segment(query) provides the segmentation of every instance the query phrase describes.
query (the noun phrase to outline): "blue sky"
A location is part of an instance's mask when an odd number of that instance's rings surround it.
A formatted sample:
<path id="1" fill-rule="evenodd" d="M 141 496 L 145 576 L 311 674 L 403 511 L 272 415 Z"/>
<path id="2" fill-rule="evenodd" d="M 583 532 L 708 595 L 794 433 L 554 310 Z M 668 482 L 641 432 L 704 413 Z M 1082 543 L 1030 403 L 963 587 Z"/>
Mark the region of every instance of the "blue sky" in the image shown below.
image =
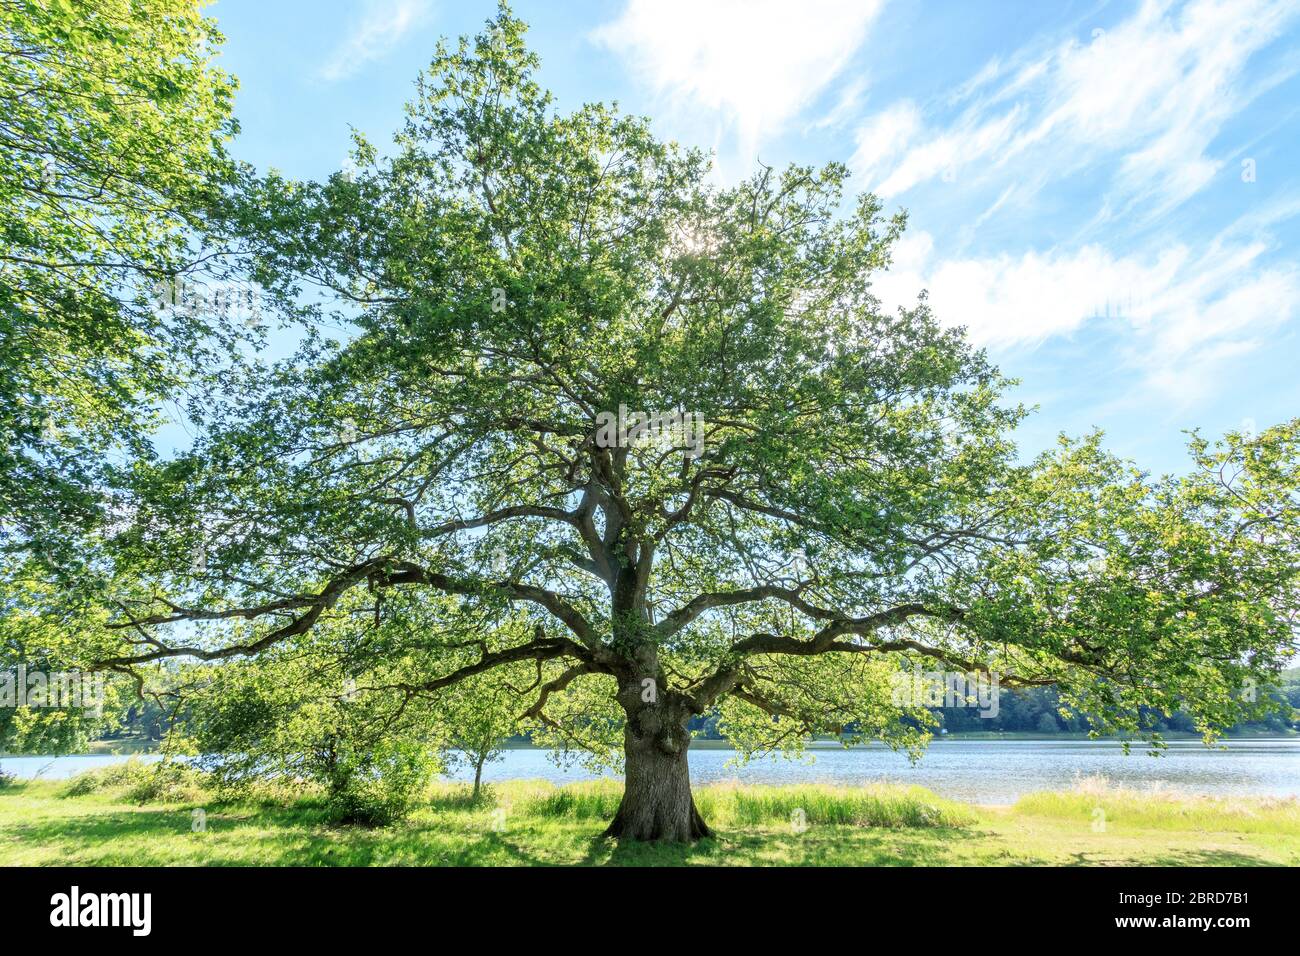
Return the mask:
<path id="1" fill-rule="evenodd" d="M 1197 0 L 1193 2 L 918 2 L 914 0 L 629 0 L 556 3 L 516 2 L 542 63 L 540 78 L 564 110 L 585 101 L 616 100 L 628 111 L 651 116 L 661 135 L 715 150 L 718 180 L 730 182 L 763 163 L 844 161 L 853 169 L 855 185 L 910 213 L 910 227 L 877 291 L 888 305 L 911 301 L 924 287 L 942 321 L 966 326 L 1005 371 L 1023 381 L 1017 397 L 1041 408 L 1021 436 L 1026 452 L 1044 448 L 1057 432 L 1104 428 L 1110 447 L 1155 471 L 1184 470 L 1183 429 L 1260 428 L 1300 412 L 1300 0 Z M 403 105 L 438 38 L 476 32 L 496 3 L 440 0 L 220 0 L 208 8 L 227 38 L 221 65 L 239 77 L 240 158 L 299 177 L 322 177 L 344 165 L 352 125 L 382 145 L 400 123 Z"/>

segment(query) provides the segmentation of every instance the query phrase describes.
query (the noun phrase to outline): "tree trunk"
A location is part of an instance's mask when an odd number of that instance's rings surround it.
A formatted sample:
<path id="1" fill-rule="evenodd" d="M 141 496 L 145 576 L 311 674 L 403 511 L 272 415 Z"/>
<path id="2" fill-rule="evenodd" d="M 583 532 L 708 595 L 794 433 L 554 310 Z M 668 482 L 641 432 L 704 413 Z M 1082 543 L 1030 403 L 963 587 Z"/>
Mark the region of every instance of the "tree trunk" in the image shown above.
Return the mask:
<path id="1" fill-rule="evenodd" d="M 480 751 L 476 759 L 475 774 L 472 799 L 477 800 L 480 794 L 482 772 L 486 756 L 486 752 Z"/>
<path id="2" fill-rule="evenodd" d="M 619 809 L 603 836 L 630 840 L 689 842 L 714 835 L 695 807 L 691 791 L 687 755 L 690 738 L 686 725 L 689 713 L 651 706 L 631 711 L 625 724 L 625 786 Z"/>

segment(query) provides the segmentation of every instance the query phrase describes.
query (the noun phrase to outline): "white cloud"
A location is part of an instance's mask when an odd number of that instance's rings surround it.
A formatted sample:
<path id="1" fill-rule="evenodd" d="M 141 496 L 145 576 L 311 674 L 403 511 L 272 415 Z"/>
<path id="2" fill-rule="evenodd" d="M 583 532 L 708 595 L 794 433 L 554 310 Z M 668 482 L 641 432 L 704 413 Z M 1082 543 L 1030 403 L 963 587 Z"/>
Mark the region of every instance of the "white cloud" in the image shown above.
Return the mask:
<path id="1" fill-rule="evenodd" d="M 867 88 L 867 77 L 859 76 L 845 85 L 839 93 L 836 103 L 830 111 L 809 126 L 814 129 L 821 129 L 829 127 L 837 127 L 853 118 Z"/>
<path id="2" fill-rule="evenodd" d="M 936 135 L 910 149 L 879 186 L 876 191 L 882 196 L 890 197 L 902 192 L 923 181 L 937 176 L 956 178 L 958 170 L 976 160 L 994 155 L 1003 147 L 1020 119 L 1020 109 L 1014 108 L 1004 115 L 986 122 L 958 127 Z"/>
<path id="3" fill-rule="evenodd" d="M 935 315 L 949 326 L 964 325 L 975 344 L 997 348 L 1037 345 L 1050 337 L 1076 333 L 1089 323 L 1106 323 L 1108 330 L 1120 330 L 1127 360 L 1143 372 L 1146 385 L 1172 401 L 1195 399 L 1218 363 L 1260 347 L 1272 331 L 1294 318 L 1300 305 L 1300 270 L 1289 264 L 1266 264 L 1267 243 L 1224 238 L 1235 232 L 1231 228 L 1199 254 L 1178 243 L 1152 255 L 1117 256 L 1094 244 L 1072 251 L 950 259 L 935 258 L 933 237 L 923 232 L 906 237 L 896 246 L 893 267 L 876 282 L 876 293 L 888 308 L 914 303 L 919 290 L 927 288 Z"/>
<path id="4" fill-rule="evenodd" d="M 714 113 L 737 132 L 743 153 L 753 152 L 763 136 L 773 132 L 811 102 L 844 69 L 882 7 L 884 0 L 806 0 L 797 4 L 781 0 L 630 0 L 618 19 L 595 30 L 593 39 L 629 59 L 639 74 L 657 91 L 675 102 Z"/>
<path id="5" fill-rule="evenodd" d="M 914 131 L 907 149 L 874 154 L 860 152 L 853 169 L 883 196 L 891 197 L 950 170 L 962 176 L 1018 177 L 1029 164 L 1060 178 L 1098 159 L 1115 159 L 1114 183 L 1125 207 L 1148 200 L 1159 209 L 1177 204 L 1201 189 L 1219 169 L 1220 161 L 1206 153 L 1224 124 L 1264 89 L 1294 73 L 1294 65 L 1247 90 L 1241 79 L 1249 58 L 1275 40 L 1300 7 L 1284 0 L 1198 0 L 1176 8 L 1164 0 L 1146 0 L 1131 18 L 1108 30 L 1098 30 L 1088 44 L 1071 40 L 1037 56 L 1021 57 L 1014 68 L 993 60 L 946 100 L 946 105 L 971 101 L 955 118 Z M 868 118 L 860 139 L 880 120 Z"/>
<path id="6" fill-rule="evenodd" d="M 366 0 L 362 16 L 350 28 L 350 34 L 333 52 L 319 71 L 319 76 L 326 81 L 337 81 L 353 75 L 369 62 L 382 58 L 411 31 L 426 22 L 430 9 L 430 0 Z"/>
<path id="7" fill-rule="evenodd" d="M 850 161 L 850 167 L 857 169 L 875 169 L 902 152 L 922 129 L 923 123 L 920 111 L 912 101 L 901 101 L 875 115 L 856 132 L 856 150 Z"/>

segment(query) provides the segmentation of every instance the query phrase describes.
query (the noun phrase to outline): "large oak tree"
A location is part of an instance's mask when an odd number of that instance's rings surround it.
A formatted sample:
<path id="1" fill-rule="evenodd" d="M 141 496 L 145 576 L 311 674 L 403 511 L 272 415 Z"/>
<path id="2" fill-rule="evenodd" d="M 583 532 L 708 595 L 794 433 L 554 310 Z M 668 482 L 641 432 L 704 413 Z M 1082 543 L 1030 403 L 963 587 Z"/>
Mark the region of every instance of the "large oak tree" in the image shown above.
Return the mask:
<path id="1" fill-rule="evenodd" d="M 549 739 L 596 747 L 620 734 L 626 790 L 609 835 L 692 840 L 710 832 L 691 800 L 688 721 L 721 708 L 732 738 L 747 750 L 793 745 L 815 731 L 912 745 L 917 714 L 890 701 L 901 660 L 941 670 L 998 672 L 1004 685 L 1054 683 L 1103 727 L 1138 732 L 1138 707 L 1187 708 L 1207 734 L 1234 722 L 1289 653 L 1296 605 L 1297 425 L 1209 444 L 1195 438 L 1187 477 L 1154 479 L 1104 453 L 1095 435 L 1023 461 L 1009 436 L 1026 412 L 1003 398 L 1008 382 L 925 304 L 888 313 L 871 292 L 903 224 L 870 196 L 846 202 L 844 167 L 767 169 L 727 188 L 712 184 L 702 155 L 655 139 L 647 122 L 597 104 L 560 114 L 536 83 L 521 24 L 504 11 L 477 39 L 439 50 L 387 155 L 358 139 L 356 173 L 307 184 L 251 177 L 225 211 L 248 239 L 249 270 L 309 319 L 309 334 L 295 360 L 234 380 L 211 400 L 195 452 L 139 474 L 130 519 L 104 542 L 120 574 L 136 583 L 108 629 L 82 643 L 98 666 L 134 670 L 174 657 L 259 660 L 333 623 L 387 675 L 375 688 L 409 708 L 465 681 L 527 666 L 535 679 L 511 683 L 526 721 Z M 704 422 L 702 446 L 671 434 L 610 441 L 600 425 L 619 411 L 697 413 Z M 450 634 L 407 627 L 432 605 Z M 325 338 L 331 320 L 350 324 L 340 343 Z"/>

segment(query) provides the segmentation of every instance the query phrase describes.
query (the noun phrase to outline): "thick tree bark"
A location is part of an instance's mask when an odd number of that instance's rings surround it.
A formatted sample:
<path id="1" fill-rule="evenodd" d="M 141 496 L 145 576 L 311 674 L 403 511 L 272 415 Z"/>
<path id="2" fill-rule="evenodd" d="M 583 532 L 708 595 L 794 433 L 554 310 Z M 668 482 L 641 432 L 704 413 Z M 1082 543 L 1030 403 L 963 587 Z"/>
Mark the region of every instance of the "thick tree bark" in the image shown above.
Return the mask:
<path id="1" fill-rule="evenodd" d="M 691 791 L 687 758 L 690 736 L 686 728 L 689 712 L 664 705 L 649 705 L 630 710 L 625 723 L 625 778 L 624 793 L 617 813 L 603 835 L 627 840 L 689 842 L 714 835 L 696 808 Z"/>

